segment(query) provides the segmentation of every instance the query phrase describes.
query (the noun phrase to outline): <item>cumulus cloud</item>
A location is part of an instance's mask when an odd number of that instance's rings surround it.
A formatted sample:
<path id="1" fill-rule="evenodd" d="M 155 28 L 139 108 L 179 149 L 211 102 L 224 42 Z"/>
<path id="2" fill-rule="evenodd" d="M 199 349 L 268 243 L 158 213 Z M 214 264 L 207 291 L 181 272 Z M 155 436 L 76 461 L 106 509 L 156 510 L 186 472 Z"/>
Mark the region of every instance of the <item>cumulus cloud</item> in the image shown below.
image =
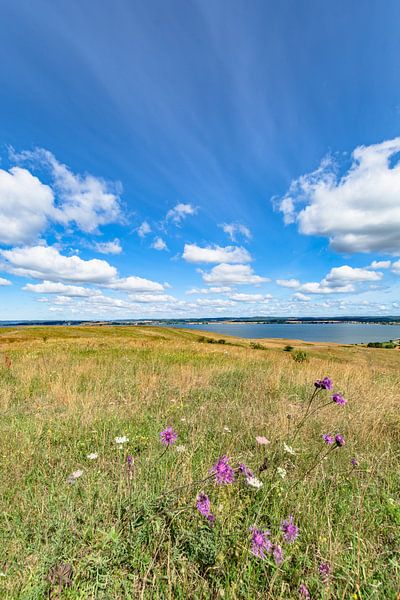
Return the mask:
<path id="1" fill-rule="evenodd" d="M 156 237 L 153 242 L 151 247 L 156 250 L 162 251 L 163 250 L 168 250 L 166 242 L 160 237 Z"/>
<path id="2" fill-rule="evenodd" d="M 106 181 L 90 174 L 81 175 L 75 174 L 65 165 L 59 162 L 52 153 L 44 149 L 39 148 L 33 151 L 25 151 L 19 154 L 11 155 L 20 162 L 29 162 L 34 166 L 38 165 L 49 169 L 53 182 L 53 187 L 57 198 L 55 214 L 57 220 L 65 225 L 75 223 L 78 228 L 85 232 L 96 233 L 99 226 L 121 220 L 120 194 L 122 189 L 121 184 Z"/>
<path id="3" fill-rule="evenodd" d="M 191 295 L 203 294 L 218 293 L 228 293 L 232 291 L 232 288 L 228 286 L 210 286 L 212 287 L 204 288 L 195 288 L 189 289 L 186 293 L 186 294 Z"/>
<path id="4" fill-rule="evenodd" d="M 297 289 L 300 285 L 300 281 L 297 279 L 287 279 L 289 280 L 283 279 L 277 279 L 276 282 L 279 285 L 283 287 Z"/>
<path id="5" fill-rule="evenodd" d="M 391 261 L 387 260 L 385 261 L 374 261 L 370 264 L 368 268 L 375 270 L 376 269 L 385 269 L 390 268 L 391 264 Z"/>
<path id="6" fill-rule="evenodd" d="M 301 233 L 309 235 L 316 235 L 329 238 L 331 246 L 336 250 L 342 252 L 379 252 L 398 253 L 400 249 L 400 163 L 397 154 L 400 150 L 400 137 L 374 145 L 357 147 L 352 154 L 352 164 L 346 173 L 339 177 L 337 173 L 339 167 L 330 159 L 325 159 L 316 171 L 302 176 L 293 182 L 285 196 L 275 202 L 284 216 L 285 223 L 296 223 Z"/>
<path id="7" fill-rule="evenodd" d="M 26 244 L 32 242 L 46 229 L 49 220 L 55 218 L 54 195 L 50 187 L 44 184 L 27 170 L 19 167 L 12 167 L 9 172 L 0 169 L 0 242 L 7 245 Z"/>
<path id="8" fill-rule="evenodd" d="M 174 302 L 177 300 L 173 296 L 165 294 L 148 294 L 145 293 L 141 294 L 132 294 L 128 296 L 133 302 L 142 303 L 153 303 L 157 304 L 158 303 Z"/>
<path id="9" fill-rule="evenodd" d="M 384 277 L 382 273 L 364 268 L 354 268 L 344 264 L 343 266 L 332 268 L 328 274 L 319 282 L 310 282 L 301 284 L 297 279 L 287 280 L 277 280 L 278 284 L 284 287 L 288 287 L 303 292 L 315 294 L 350 293 L 356 291 L 356 284 L 360 283 L 380 281 Z"/>
<path id="10" fill-rule="evenodd" d="M 7 279 L 0 277 L 0 286 L 8 286 L 12 285 L 11 281 L 10 281 Z"/>
<path id="11" fill-rule="evenodd" d="M 152 231 L 150 226 L 147 221 L 143 221 L 141 225 L 138 227 L 137 232 L 139 236 L 143 238 L 144 237 Z"/>
<path id="12" fill-rule="evenodd" d="M 236 293 L 229 296 L 230 299 L 239 302 L 243 302 L 247 303 L 262 302 L 270 299 L 273 297 L 269 294 L 265 295 L 261 294 L 252 294 L 240 293 Z"/>
<path id="13" fill-rule="evenodd" d="M 310 297 L 300 292 L 296 292 L 298 293 L 293 294 L 293 298 L 301 302 L 308 302 L 312 299 Z"/>
<path id="14" fill-rule="evenodd" d="M 9 272 L 20 276 L 53 281 L 104 283 L 109 281 L 117 276 L 117 272 L 115 268 L 105 261 L 97 259 L 84 260 L 77 256 L 63 256 L 55 247 L 47 246 L 35 246 L 31 247 L 21 247 L 8 250 L 1 250 L 0 254 L 5 260 L 5 266 Z"/>
<path id="15" fill-rule="evenodd" d="M 392 263 L 392 272 L 397 275 L 400 275 L 400 260 L 396 260 L 398 261 Z"/>
<path id="16" fill-rule="evenodd" d="M 114 241 L 104 242 L 99 242 L 94 245 L 94 249 L 98 252 L 102 254 L 112 254 L 114 255 L 119 254 L 122 252 L 122 248 L 118 239 L 114 239 Z"/>
<path id="17" fill-rule="evenodd" d="M 105 284 L 104 287 L 116 290 L 131 292 L 154 292 L 163 291 L 165 287 L 163 284 L 144 278 L 136 276 L 131 276 L 124 278 L 119 278 L 115 279 L 109 283 Z"/>
<path id="18" fill-rule="evenodd" d="M 58 294 L 67 297 L 88 297 L 97 295 L 97 296 L 101 295 L 101 292 L 97 290 L 73 285 L 67 285 L 63 283 L 46 280 L 38 284 L 26 284 L 22 289 L 26 291 L 43 294 Z"/>
<path id="19" fill-rule="evenodd" d="M 123 278 L 118 277 L 117 269 L 106 261 L 97 259 L 84 260 L 77 256 L 63 256 L 57 248 L 49 246 L 17 247 L 10 250 L 0 250 L 0 255 L 4 260 L 3 269 L 19 276 L 35 279 L 42 279 L 47 285 L 51 282 L 62 283 L 94 283 L 107 288 L 131 292 L 156 292 L 164 290 L 166 285 L 137 276 L 131 276 Z M 60 289 L 64 296 L 67 295 Z"/>
<path id="20" fill-rule="evenodd" d="M 226 285 L 259 284 L 270 280 L 267 278 L 256 275 L 253 270 L 249 265 L 237 264 L 229 264 L 223 263 L 218 265 L 217 265 L 209 272 L 202 272 L 202 276 L 204 281 L 209 284 L 222 285 L 228 284 Z"/>
<path id="21" fill-rule="evenodd" d="M 239 234 L 248 240 L 252 237 L 250 230 L 242 224 L 238 223 L 225 223 L 220 225 L 224 232 L 227 234 L 231 241 L 236 242 Z"/>
<path id="22" fill-rule="evenodd" d="M 185 244 L 183 255 L 184 260 L 191 263 L 224 263 L 228 264 L 239 263 L 246 263 L 251 261 L 251 256 L 247 250 L 241 247 L 229 246 L 224 247 L 214 246 L 201 247 L 194 244 Z"/>
<path id="23" fill-rule="evenodd" d="M 179 226 L 181 222 L 188 216 L 196 214 L 197 208 L 190 204 L 180 203 L 168 211 L 166 217 L 166 221 L 170 221 Z"/>

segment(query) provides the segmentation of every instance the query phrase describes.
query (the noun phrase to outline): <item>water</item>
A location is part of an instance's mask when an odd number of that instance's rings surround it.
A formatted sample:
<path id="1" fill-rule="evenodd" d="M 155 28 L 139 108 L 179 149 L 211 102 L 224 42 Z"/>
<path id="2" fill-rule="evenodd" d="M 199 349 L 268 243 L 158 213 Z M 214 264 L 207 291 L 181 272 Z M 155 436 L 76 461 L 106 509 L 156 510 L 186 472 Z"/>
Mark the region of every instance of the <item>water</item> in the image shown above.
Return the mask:
<path id="1" fill-rule="evenodd" d="M 194 329 L 245 338 L 278 338 L 316 342 L 331 342 L 345 344 L 380 342 L 400 338 L 400 325 L 348 323 L 320 323 L 268 324 L 246 323 L 211 323 L 209 324 L 198 324 L 176 325 L 176 327 Z"/>

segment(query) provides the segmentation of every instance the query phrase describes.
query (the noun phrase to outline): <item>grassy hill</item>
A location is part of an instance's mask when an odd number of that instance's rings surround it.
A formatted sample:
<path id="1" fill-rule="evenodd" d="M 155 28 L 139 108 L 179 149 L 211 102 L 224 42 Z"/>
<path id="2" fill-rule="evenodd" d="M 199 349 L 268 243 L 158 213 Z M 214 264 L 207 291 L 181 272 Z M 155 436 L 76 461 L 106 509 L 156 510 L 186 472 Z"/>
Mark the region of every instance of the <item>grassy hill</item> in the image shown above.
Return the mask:
<path id="1" fill-rule="evenodd" d="M 312 598 L 395 599 L 400 589 L 398 550 L 400 542 L 399 463 L 400 433 L 400 351 L 392 350 L 291 342 L 295 349 L 306 351 L 306 360 L 297 362 L 283 340 L 245 340 L 226 337 L 223 344 L 218 335 L 152 327 L 84 327 L 37 327 L 0 330 L 1 488 L 0 507 L 0 597 L 5 599 L 82 598 L 247 598 L 296 599 L 301 585 L 306 585 Z M 331 401 L 331 390 L 318 390 L 304 421 L 315 380 L 332 377 L 334 388 L 348 400 L 345 407 Z M 229 456 L 234 483 L 216 485 L 211 468 L 223 455 Z M 209 496 L 214 523 L 195 508 L 200 491 Z M 179 437 L 172 446 L 163 446 L 159 434 L 171 425 Z M 285 522 L 291 514 L 299 531 L 292 543 L 285 540 Z M 263 532 L 262 557 L 254 555 L 254 528 Z M 344 435 L 345 445 L 326 444 L 321 436 L 326 433 Z M 251 486 L 241 464 L 252 470 L 262 487 Z M 269 440 L 268 445 L 256 442 L 259 435 Z M 130 440 L 119 444 L 114 441 L 122 436 Z"/>

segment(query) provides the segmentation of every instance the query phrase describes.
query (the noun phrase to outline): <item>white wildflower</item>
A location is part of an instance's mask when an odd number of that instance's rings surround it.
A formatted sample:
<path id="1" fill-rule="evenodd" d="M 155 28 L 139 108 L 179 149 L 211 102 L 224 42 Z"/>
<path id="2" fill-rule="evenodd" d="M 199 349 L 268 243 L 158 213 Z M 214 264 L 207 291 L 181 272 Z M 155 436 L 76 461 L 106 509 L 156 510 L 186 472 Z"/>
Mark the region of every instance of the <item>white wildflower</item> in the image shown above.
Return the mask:
<path id="1" fill-rule="evenodd" d="M 257 489 L 261 488 L 263 485 L 263 483 L 257 478 L 253 476 L 254 477 L 250 477 L 246 478 L 247 483 L 248 485 Z"/>
<path id="2" fill-rule="evenodd" d="M 186 451 L 186 447 L 183 445 L 179 445 L 175 447 L 176 451 L 176 452 L 181 453 L 185 452 Z"/>
<path id="3" fill-rule="evenodd" d="M 78 478 L 79 478 L 83 475 L 83 471 L 79 469 L 69 475 L 67 479 L 67 482 L 71 484 L 74 484 Z"/>
<path id="4" fill-rule="evenodd" d="M 126 443 L 129 442 L 129 438 L 125 436 L 120 436 L 122 437 L 117 437 L 115 438 L 115 442 L 116 444 L 121 446 Z"/>
<path id="5" fill-rule="evenodd" d="M 88 459 L 91 460 L 96 460 L 98 457 L 98 453 L 92 452 L 94 453 L 89 453 L 87 456 Z"/>
<path id="6" fill-rule="evenodd" d="M 281 478 L 284 479 L 285 479 L 287 472 L 283 467 L 277 467 L 277 471 Z"/>
<path id="7" fill-rule="evenodd" d="M 296 454 L 296 451 L 290 446 L 285 443 L 284 444 L 284 450 L 288 453 L 294 455 Z"/>
<path id="8" fill-rule="evenodd" d="M 231 433 L 231 429 L 226 426 L 223 428 L 224 432 Z"/>

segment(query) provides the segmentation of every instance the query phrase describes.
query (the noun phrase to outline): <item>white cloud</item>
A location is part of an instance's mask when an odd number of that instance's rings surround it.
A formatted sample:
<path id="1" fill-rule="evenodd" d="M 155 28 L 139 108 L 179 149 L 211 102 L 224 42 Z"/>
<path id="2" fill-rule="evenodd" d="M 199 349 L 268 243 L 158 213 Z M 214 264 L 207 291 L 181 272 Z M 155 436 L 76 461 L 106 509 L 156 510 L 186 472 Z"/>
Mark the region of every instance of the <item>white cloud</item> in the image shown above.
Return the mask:
<path id="1" fill-rule="evenodd" d="M 158 303 L 174 302 L 177 300 L 174 297 L 166 294 L 133 294 L 128 297 L 134 302 L 141 303 L 153 303 L 157 304 Z"/>
<path id="2" fill-rule="evenodd" d="M 374 145 L 357 147 L 352 154 L 352 165 L 342 177 L 337 176 L 337 166 L 329 159 L 325 159 L 317 170 L 294 181 L 285 196 L 278 201 L 279 209 L 283 212 L 286 223 L 297 223 L 300 233 L 328 237 L 331 245 L 335 250 L 343 252 L 369 252 L 376 251 L 398 253 L 400 249 L 400 162 L 391 163 L 391 159 L 396 160 L 400 147 L 400 137 Z"/>
<path id="3" fill-rule="evenodd" d="M 184 260 L 191 263 L 224 263 L 228 264 L 239 263 L 246 263 L 251 261 L 251 257 L 248 251 L 242 247 L 228 246 L 225 247 L 215 246 L 200 247 L 195 244 L 185 244 L 183 255 Z"/>
<path id="4" fill-rule="evenodd" d="M 150 226 L 147 221 L 143 221 L 141 225 L 138 227 L 137 232 L 139 236 L 143 238 L 144 237 L 152 231 Z"/>
<path id="5" fill-rule="evenodd" d="M 154 292 L 163 291 L 166 286 L 160 283 L 150 280 L 136 276 L 128 276 L 130 277 L 116 279 L 103 286 L 111 289 L 130 292 Z"/>
<path id="6" fill-rule="evenodd" d="M 8 271 L 16 275 L 38 279 L 44 279 L 50 281 L 82 282 L 101 283 L 107 282 L 116 277 L 117 273 L 116 269 L 104 260 L 94 259 L 88 260 L 84 260 L 77 256 L 62 256 L 55 247 L 47 246 L 34 246 L 32 247 L 22 247 L 9 250 L 1 250 L 0 254 L 6 261 L 5 266 Z"/>
<path id="7" fill-rule="evenodd" d="M 392 263 L 392 272 L 397 275 L 400 275 L 400 260 L 396 260 L 398 261 Z"/>
<path id="8" fill-rule="evenodd" d="M 195 288 L 189 289 L 186 293 L 186 294 L 191 295 L 203 294 L 218 293 L 228 293 L 232 291 L 232 288 L 228 286 L 216 286 L 218 287 L 200 288 Z"/>
<path id="9" fill-rule="evenodd" d="M 156 237 L 153 242 L 151 247 L 156 250 L 162 251 L 163 250 L 168 250 L 166 242 L 160 237 Z"/>
<path id="10" fill-rule="evenodd" d="M 26 284 L 22 289 L 26 291 L 43 294 L 61 294 L 62 296 L 77 297 L 88 297 L 98 295 L 102 295 L 100 291 L 79 286 L 69 285 L 59 282 L 55 282 L 46 280 L 38 284 Z"/>
<path id="11" fill-rule="evenodd" d="M 355 291 L 357 283 L 373 282 L 382 280 L 383 275 L 382 273 L 363 268 L 355 268 L 345 265 L 344 266 L 332 268 L 330 272 L 319 282 L 310 282 L 301 284 L 298 280 L 276 280 L 279 285 L 296 289 L 300 292 L 315 294 L 349 293 Z"/>
<path id="12" fill-rule="evenodd" d="M 389 261 L 374 261 L 370 264 L 368 268 L 373 269 L 385 269 L 390 268 L 391 264 L 391 261 L 387 260 Z"/>
<path id="13" fill-rule="evenodd" d="M 293 298 L 301 302 L 308 302 L 312 299 L 310 297 L 300 292 L 296 292 L 298 293 L 293 294 Z"/>
<path id="14" fill-rule="evenodd" d="M 229 264 L 223 263 L 216 266 L 209 272 L 202 272 L 203 279 L 206 283 L 218 285 L 253 284 L 259 284 L 268 281 L 270 279 L 256 275 L 253 270 L 249 265 L 235 264 Z"/>
<path id="15" fill-rule="evenodd" d="M 299 287 L 300 285 L 300 281 L 297 279 L 287 279 L 289 280 L 281 279 L 277 279 L 276 282 L 279 285 L 283 287 L 289 288 L 293 288 L 295 289 Z"/>
<path id="16" fill-rule="evenodd" d="M 10 281 L 7 279 L 0 277 L 0 286 L 8 286 L 12 285 L 11 281 Z"/>
<path id="17" fill-rule="evenodd" d="M 188 216 L 196 214 L 197 208 L 190 204 L 180 203 L 173 208 L 169 210 L 166 216 L 166 221 L 171 221 L 178 226 L 182 221 L 182 220 Z"/>
<path id="18" fill-rule="evenodd" d="M 247 227 L 242 224 L 238 223 L 225 223 L 220 225 L 224 232 L 227 234 L 231 241 L 236 242 L 237 240 L 237 235 L 239 234 L 249 240 L 252 236 L 250 231 Z"/>
<path id="19" fill-rule="evenodd" d="M 46 229 L 49 219 L 55 218 L 54 196 L 50 187 L 41 183 L 39 179 L 31 174 L 28 170 L 14 166 L 9 172 L 0 169 L 0 243 L 9 245 L 24 244 L 32 242 Z"/>
<path id="20" fill-rule="evenodd" d="M 262 302 L 268 300 L 272 298 L 272 296 L 268 294 L 267 295 L 257 294 L 236 293 L 229 296 L 230 299 L 235 301 L 242 302 L 251 302 L 249 303 L 258 302 Z"/>
<path id="21" fill-rule="evenodd" d="M 102 254 L 112 254 L 114 255 L 119 254 L 122 252 L 122 248 L 118 239 L 114 239 L 114 241 L 104 242 L 99 242 L 94 245 L 94 249 L 98 252 Z"/>
<path id="22" fill-rule="evenodd" d="M 89 174 L 81 175 L 75 174 L 65 165 L 59 162 L 51 152 L 39 148 L 31 152 L 27 151 L 12 155 L 15 159 L 24 162 L 28 161 L 34 165 L 44 166 L 49 168 L 53 181 L 53 187 L 57 196 L 55 218 L 64 225 L 75 223 L 83 232 L 96 233 L 99 226 L 121 220 L 120 195 L 122 186 L 118 183 L 112 183 Z"/>

